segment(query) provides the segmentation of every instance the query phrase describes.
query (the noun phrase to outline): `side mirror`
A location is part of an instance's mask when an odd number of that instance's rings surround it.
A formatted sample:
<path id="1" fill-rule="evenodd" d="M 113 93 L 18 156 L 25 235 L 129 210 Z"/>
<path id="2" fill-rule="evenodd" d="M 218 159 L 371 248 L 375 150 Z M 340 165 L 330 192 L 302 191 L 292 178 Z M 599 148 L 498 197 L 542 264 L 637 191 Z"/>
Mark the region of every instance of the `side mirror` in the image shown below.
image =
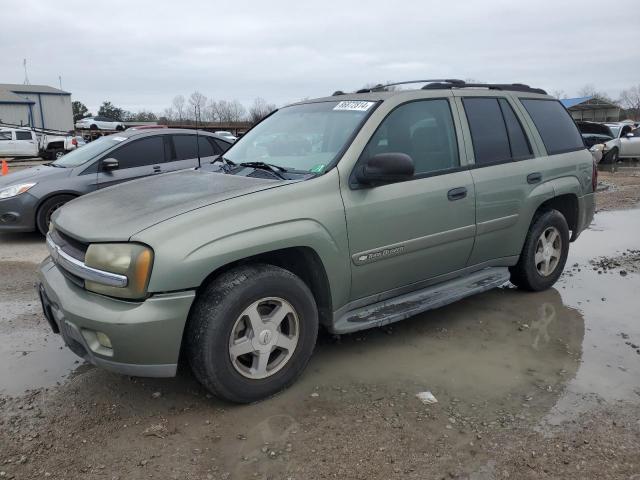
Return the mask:
<path id="1" fill-rule="evenodd" d="M 626 136 L 626 138 L 634 138 L 634 134 L 632 133 L 628 133 L 624 136 Z"/>
<path id="2" fill-rule="evenodd" d="M 408 155 L 403 153 L 382 153 L 366 159 L 357 166 L 355 173 L 355 177 L 358 183 L 371 186 L 379 184 L 394 183 L 410 179 L 413 177 L 415 168 L 412 158 Z"/>
<path id="3" fill-rule="evenodd" d="M 102 159 L 101 165 L 102 163 L 102 167 L 101 167 L 103 171 L 110 171 L 115 170 L 119 168 L 119 163 L 117 159 L 113 158 L 108 158 L 103 160 Z"/>

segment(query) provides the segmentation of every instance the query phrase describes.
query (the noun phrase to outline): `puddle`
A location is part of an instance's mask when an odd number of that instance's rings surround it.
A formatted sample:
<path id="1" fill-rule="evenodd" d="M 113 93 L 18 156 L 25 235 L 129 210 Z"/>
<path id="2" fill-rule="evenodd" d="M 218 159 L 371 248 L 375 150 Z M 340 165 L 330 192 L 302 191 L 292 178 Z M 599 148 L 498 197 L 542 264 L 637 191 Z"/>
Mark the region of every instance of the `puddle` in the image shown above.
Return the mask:
<path id="1" fill-rule="evenodd" d="M 59 336 L 45 334 L 39 331 L 28 330 L 0 336 L 0 394 L 13 395 L 19 395 L 30 389 L 52 387 L 63 381 L 84 362 L 68 350 Z"/>

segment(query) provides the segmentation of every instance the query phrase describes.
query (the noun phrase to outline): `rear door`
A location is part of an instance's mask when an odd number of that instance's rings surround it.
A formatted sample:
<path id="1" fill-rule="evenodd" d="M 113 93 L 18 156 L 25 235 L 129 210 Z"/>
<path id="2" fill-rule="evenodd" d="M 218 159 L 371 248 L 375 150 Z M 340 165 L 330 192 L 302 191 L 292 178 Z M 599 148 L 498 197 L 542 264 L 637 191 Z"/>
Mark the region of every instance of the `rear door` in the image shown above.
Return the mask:
<path id="1" fill-rule="evenodd" d="M 113 158 L 118 160 L 119 166 L 116 170 L 105 171 L 100 164 L 98 174 L 98 188 L 104 188 L 116 184 L 139 178 L 156 174 L 162 173 L 165 156 L 165 146 L 161 135 L 155 135 L 133 140 L 124 144 L 112 151 L 105 157 L 101 161 L 107 158 Z"/>
<path id="2" fill-rule="evenodd" d="M 31 131 L 25 130 L 15 130 L 15 149 L 17 154 L 21 156 L 36 156 L 38 152 L 38 148 L 35 133 Z"/>
<path id="3" fill-rule="evenodd" d="M 529 208 L 531 196 L 539 196 L 544 199 L 552 197 L 552 187 L 543 185 L 544 176 L 548 161 L 545 156 L 535 156 L 530 133 L 526 125 L 517 115 L 517 106 L 509 98 L 476 95 L 456 92 L 458 105 L 465 128 L 466 151 L 476 192 L 476 240 L 468 262 L 469 266 L 484 264 L 499 265 L 502 260 L 509 262 L 508 257 L 519 255 L 522 246 L 520 235 L 523 225 L 527 229 L 531 218 Z"/>
<path id="4" fill-rule="evenodd" d="M 206 136 L 191 134 L 173 134 L 171 135 L 166 135 L 168 151 L 168 160 L 164 167 L 165 171 L 173 171 L 197 167 L 199 165 L 198 158 L 198 153 L 200 156 L 200 160 L 203 164 L 211 162 L 215 156 L 221 154 L 220 150 L 210 137 Z"/>

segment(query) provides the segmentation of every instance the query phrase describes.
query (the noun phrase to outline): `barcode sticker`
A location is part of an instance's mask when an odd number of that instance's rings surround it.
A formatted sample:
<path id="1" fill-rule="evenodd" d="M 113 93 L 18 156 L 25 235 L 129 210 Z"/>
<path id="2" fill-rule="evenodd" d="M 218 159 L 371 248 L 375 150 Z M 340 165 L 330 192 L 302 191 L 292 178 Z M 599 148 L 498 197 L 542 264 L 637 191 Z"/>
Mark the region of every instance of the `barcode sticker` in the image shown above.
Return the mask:
<path id="1" fill-rule="evenodd" d="M 376 102 L 364 101 L 340 101 L 332 110 L 341 111 L 361 111 L 363 112 L 369 110 Z"/>

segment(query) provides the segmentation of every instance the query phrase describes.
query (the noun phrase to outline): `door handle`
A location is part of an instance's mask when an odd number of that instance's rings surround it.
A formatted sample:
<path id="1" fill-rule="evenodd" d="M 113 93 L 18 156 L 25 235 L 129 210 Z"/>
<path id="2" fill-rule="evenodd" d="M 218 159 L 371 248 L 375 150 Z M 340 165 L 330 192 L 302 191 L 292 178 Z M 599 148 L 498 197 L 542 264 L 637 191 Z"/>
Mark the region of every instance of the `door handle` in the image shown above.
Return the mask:
<path id="1" fill-rule="evenodd" d="M 467 188 L 465 187 L 457 187 L 459 188 L 455 188 L 448 191 L 447 196 L 450 201 L 453 201 L 461 199 L 466 197 L 467 195 Z"/>
<path id="2" fill-rule="evenodd" d="M 535 172 L 528 175 L 527 176 L 527 183 L 532 184 L 539 183 L 542 179 L 542 174 L 539 172 Z"/>

